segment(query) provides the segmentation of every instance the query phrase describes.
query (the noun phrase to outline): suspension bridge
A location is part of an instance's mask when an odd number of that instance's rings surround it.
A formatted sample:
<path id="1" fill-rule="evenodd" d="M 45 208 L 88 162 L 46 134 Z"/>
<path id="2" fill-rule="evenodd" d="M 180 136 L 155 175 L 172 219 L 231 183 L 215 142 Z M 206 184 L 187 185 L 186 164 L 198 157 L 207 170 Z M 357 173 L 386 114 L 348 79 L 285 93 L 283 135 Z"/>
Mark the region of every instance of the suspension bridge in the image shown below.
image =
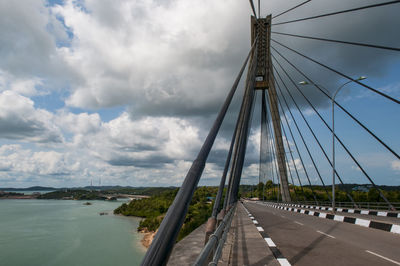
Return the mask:
<path id="1" fill-rule="evenodd" d="M 390 1 L 331 11 L 316 15 L 285 20 L 285 16 L 292 14 L 299 8 L 310 4 L 308 0 L 275 15 L 261 16 L 260 0 L 257 6 L 250 0 L 251 16 L 250 23 L 251 31 L 249 51 L 226 98 L 197 156 L 189 170 L 150 247 L 143 260 L 142 265 L 351 265 L 400 265 L 400 224 L 399 203 L 390 201 L 379 185 L 379 175 L 372 173 L 344 136 L 335 131 L 335 110 L 357 127 L 360 133 L 366 135 L 395 162 L 400 162 L 399 147 L 382 136 L 336 97 L 345 86 L 354 85 L 398 109 L 399 99 L 384 90 L 368 85 L 365 76 L 353 77 L 332 64 L 323 63 L 318 56 L 307 54 L 291 44 L 294 39 L 345 46 L 358 47 L 371 55 L 379 51 L 389 51 L 393 57 L 397 56 L 400 48 L 371 43 L 325 38 L 279 31 L 279 26 L 308 21 L 318 21 L 327 17 L 357 15 L 358 12 L 388 8 L 399 8 L 400 1 Z M 206 224 L 175 245 L 176 240 L 185 218 L 192 197 L 201 177 L 214 142 L 245 72 L 244 90 L 222 176 L 211 216 Z M 278 202 L 266 202 L 261 198 L 255 201 L 238 198 L 254 110 L 258 102 L 260 113 L 260 129 L 259 182 L 276 179 Z M 336 149 L 340 150 L 340 156 L 356 168 L 365 182 L 379 194 L 380 200 L 374 205 L 363 205 L 352 197 L 351 191 L 345 191 L 348 200 L 346 204 L 337 201 L 336 185 L 345 185 L 349 180 L 336 163 Z M 314 78 L 322 71 L 327 71 L 341 81 L 336 90 L 329 90 Z M 331 104 L 330 119 L 325 116 L 311 95 L 317 95 Z M 315 191 L 315 184 L 320 186 L 330 202 L 322 202 L 320 193 Z M 399 122 L 398 113 L 386 114 L 393 122 L 393 131 Z M 307 186 L 311 191 L 313 201 L 309 202 L 304 191 Z M 331 173 L 329 177 L 325 174 L 328 167 Z M 314 119 L 321 125 L 316 128 Z M 300 60 L 301 64 L 296 63 L 295 57 Z M 256 97 L 262 97 L 257 103 Z M 309 64 L 315 72 L 310 71 Z"/>

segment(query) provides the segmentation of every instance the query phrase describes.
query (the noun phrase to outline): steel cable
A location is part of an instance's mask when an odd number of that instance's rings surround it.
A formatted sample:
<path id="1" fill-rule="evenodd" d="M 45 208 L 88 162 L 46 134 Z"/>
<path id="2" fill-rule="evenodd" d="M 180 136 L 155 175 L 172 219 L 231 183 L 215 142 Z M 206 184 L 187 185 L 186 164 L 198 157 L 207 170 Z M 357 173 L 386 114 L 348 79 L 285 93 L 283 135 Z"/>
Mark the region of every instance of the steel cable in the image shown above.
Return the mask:
<path id="1" fill-rule="evenodd" d="M 383 6 L 400 3 L 400 0 L 395 0 L 397 1 L 393 1 L 381 3 L 355 8 L 329 13 L 324 14 L 320 15 L 314 16 L 298 19 L 272 24 L 271 23 L 272 26 L 276 25 L 280 25 L 290 23 L 302 21 L 319 18 L 329 16 L 345 13 L 366 9 Z"/>
<path id="2" fill-rule="evenodd" d="M 294 34 L 286 33 L 271 31 L 271 33 L 288 36 L 301 38 L 308 39 L 323 41 L 330 42 L 338 43 L 347 44 L 358 46 L 368 47 L 372 48 L 383 49 L 387 50 L 400 51 L 400 48 L 384 46 L 372 44 L 369 44 L 354 42 L 345 41 L 337 40 L 322 38 L 310 36 L 298 35 Z"/>

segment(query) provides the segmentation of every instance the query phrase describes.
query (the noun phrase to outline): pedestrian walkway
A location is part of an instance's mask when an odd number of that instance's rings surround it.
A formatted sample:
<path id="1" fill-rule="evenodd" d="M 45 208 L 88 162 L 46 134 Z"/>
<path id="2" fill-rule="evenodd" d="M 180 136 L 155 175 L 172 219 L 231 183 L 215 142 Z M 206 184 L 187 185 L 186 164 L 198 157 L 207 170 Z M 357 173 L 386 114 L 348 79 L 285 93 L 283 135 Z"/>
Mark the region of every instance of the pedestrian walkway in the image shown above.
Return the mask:
<path id="1" fill-rule="evenodd" d="M 196 229 L 187 236 L 178 242 L 174 247 L 168 262 L 167 264 L 168 266 L 187 265 L 192 265 L 200 253 L 204 246 L 205 236 L 205 223 Z"/>
<path id="2" fill-rule="evenodd" d="M 253 222 L 249 217 L 242 204 L 239 202 L 235 215 L 233 219 L 231 228 L 229 232 L 228 238 L 223 250 L 223 255 L 218 265 L 229 266 L 227 265 L 238 266 L 252 266 L 275 265 L 280 265 L 275 258 L 264 239 L 261 236 Z"/>

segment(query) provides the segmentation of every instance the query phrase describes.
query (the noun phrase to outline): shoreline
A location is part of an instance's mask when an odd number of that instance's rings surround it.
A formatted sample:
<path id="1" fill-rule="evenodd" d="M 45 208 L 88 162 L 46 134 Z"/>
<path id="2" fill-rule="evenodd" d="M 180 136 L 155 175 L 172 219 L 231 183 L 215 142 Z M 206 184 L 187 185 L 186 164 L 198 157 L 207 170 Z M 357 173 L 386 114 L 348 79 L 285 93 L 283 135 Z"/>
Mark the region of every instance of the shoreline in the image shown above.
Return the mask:
<path id="1" fill-rule="evenodd" d="M 156 231 L 150 231 L 146 228 L 142 229 L 143 230 L 138 230 L 138 226 L 136 229 L 136 232 L 142 235 L 142 239 L 140 241 L 143 247 L 147 249 L 148 249 L 152 242 L 154 238 L 154 237 L 158 230 Z M 134 216 L 128 216 L 120 214 L 115 214 L 113 213 L 114 216 L 117 216 L 129 218 L 134 218 L 145 219 L 144 217 Z"/>
<path id="2" fill-rule="evenodd" d="M 143 234 L 141 241 L 142 246 L 143 246 L 147 249 L 149 248 L 152 242 L 157 231 L 149 231 L 146 229 L 142 229 L 144 230 L 137 231 L 141 234 Z"/>

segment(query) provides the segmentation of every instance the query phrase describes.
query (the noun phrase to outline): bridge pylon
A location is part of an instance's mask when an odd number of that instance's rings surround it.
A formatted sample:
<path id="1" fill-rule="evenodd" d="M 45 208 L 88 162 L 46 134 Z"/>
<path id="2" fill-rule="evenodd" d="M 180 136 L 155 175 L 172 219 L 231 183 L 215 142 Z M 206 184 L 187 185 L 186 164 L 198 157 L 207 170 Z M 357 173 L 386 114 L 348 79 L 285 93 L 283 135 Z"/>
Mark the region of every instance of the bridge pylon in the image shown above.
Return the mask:
<path id="1" fill-rule="evenodd" d="M 284 147 L 282 137 L 280 115 L 277 100 L 277 96 L 272 66 L 270 43 L 271 27 L 271 15 L 269 15 L 265 18 L 259 18 L 251 17 L 251 42 L 252 44 L 258 35 L 257 44 L 257 59 L 255 81 L 254 89 L 263 91 L 262 95 L 268 94 L 268 101 L 271 117 L 275 141 L 275 151 L 278 167 L 280 186 L 280 190 L 283 202 L 290 202 L 291 200 L 289 189 Z M 260 158 L 265 155 L 268 143 L 265 141 L 261 140 Z M 266 133 L 265 131 L 261 133 L 261 138 L 265 137 Z M 262 131 L 266 129 L 265 125 L 261 126 Z M 265 119 L 261 122 L 265 124 Z M 263 108 L 262 112 L 267 111 Z M 260 171 L 263 169 L 260 166 Z"/>

